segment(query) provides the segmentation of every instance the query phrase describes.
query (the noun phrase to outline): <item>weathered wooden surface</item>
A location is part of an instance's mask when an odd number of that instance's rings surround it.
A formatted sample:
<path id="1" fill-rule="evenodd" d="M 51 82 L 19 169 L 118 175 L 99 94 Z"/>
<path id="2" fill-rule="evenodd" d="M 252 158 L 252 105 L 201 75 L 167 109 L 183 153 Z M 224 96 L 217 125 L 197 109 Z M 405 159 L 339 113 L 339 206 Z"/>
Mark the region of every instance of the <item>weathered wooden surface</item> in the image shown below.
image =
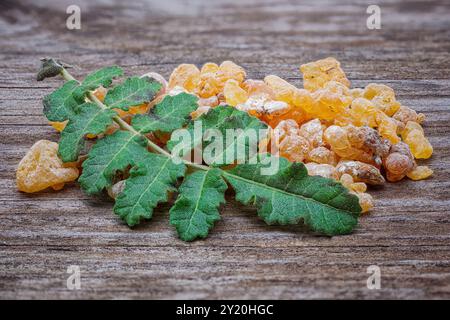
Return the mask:
<path id="1" fill-rule="evenodd" d="M 0 6 L 0 298 L 398 298 L 450 298 L 450 219 L 449 215 L 450 155 L 450 78 L 450 9 L 448 1 L 382 1 L 382 30 L 367 30 L 365 9 L 372 1 L 241 1 L 234 3 L 222 1 L 156 1 L 152 2 L 94 1 L 25 1 L 3 0 Z M 59 192 L 46 192 L 30 195 L 17 192 L 15 188 L 15 169 L 18 161 L 38 138 L 57 141 L 57 135 L 42 116 L 41 98 L 61 83 L 58 79 L 39 83 L 34 80 L 39 57 L 55 56 L 79 66 L 73 73 L 80 76 L 97 67 L 113 64 L 123 65 L 129 75 L 155 71 L 167 76 L 176 65 L 185 62 L 199 64 L 209 61 L 233 60 L 246 68 L 250 78 L 260 78 L 268 74 L 277 74 L 300 86 L 301 78 L 297 68 L 302 63 L 328 56 L 337 56 L 355 86 L 362 86 L 372 81 L 386 83 L 395 89 L 401 102 L 427 115 L 425 130 L 435 148 L 433 158 L 426 162 L 437 172 L 431 180 L 417 182 L 406 181 L 370 191 L 376 199 L 376 209 L 362 218 L 355 234 L 331 238 L 314 236 L 301 227 L 268 227 L 257 218 L 254 210 L 230 201 L 222 210 L 223 219 L 205 241 L 182 243 L 168 223 L 167 205 L 159 209 L 152 220 L 131 231 L 113 215 L 111 202 L 105 199 L 88 198 L 74 184 Z M 81 5 L 83 30 L 70 31 L 65 28 L 66 6 L 73 3 Z M 382 276 L 381 290 L 368 290 L 366 268 L 370 265 L 380 265 Z M 81 290 L 70 291 L 66 287 L 68 265 L 79 265 L 81 269 Z"/>

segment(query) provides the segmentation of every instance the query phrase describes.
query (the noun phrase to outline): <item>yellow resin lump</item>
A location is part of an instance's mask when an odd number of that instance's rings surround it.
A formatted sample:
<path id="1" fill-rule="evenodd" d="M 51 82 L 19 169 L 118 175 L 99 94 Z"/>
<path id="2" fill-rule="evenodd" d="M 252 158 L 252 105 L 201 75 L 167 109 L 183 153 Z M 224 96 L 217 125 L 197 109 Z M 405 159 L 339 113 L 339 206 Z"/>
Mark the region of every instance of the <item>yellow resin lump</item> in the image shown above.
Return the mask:
<path id="1" fill-rule="evenodd" d="M 304 88 L 312 92 L 325 87 L 326 84 L 331 81 L 335 81 L 340 83 L 347 87 L 350 87 L 350 82 L 347 78 L 343 70 L 341 69 L 340 64 L 335 58 L 330 57 L 328 58 L 319 60 L 305 64 L 300 67 L 300 70 L 303 74 L 303 84 Z"/>
<path id="2" fill-rule="evenodd" d="M 52 186 L 55 190 L 61 189 L 65 183 L 73 181 L 77 179 L 79 174 L 78 169 L 73 167 L 64 167 L 63 163 L 58 156 L 58 144 L 47 140 L 38 140 L 31 148 L 20 162 L 16 174 L 16 181 L 18 189 L 21 191 L 29 193 L 40 191 Z"/>

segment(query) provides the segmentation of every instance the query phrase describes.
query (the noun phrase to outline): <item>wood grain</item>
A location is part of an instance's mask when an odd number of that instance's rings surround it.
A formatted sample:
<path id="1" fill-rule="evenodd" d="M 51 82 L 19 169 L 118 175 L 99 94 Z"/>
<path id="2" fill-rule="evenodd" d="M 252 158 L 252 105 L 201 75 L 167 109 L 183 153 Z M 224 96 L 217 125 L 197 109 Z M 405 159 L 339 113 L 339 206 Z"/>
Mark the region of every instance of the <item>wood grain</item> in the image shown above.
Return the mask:
<path id="1" fill-rule="evenodd" d="M 0 277 L 0 299 L 69 298 L 136 298 L 187 299 L 277 298 L 288 299 L 311 298 L 406 298 L 450 298 L 450 197 L 450 108 L 450 6 L 446 0 L 416 1 L 387 0 L 382 2 L 382 30 L 366 29 L 368 1 L 268 1 L 120 1 L 21 1 L 5 0 L 0 3 Z M 55 56 L 78 66 L 73 72 L 78 77 L 100 66 L 115 64 L 123 66 L 129 75 L 155 71 L 168 77 L 172 69 L 180 63 L 219 62 L 230 59 L 245 67 L 250 78 L 261 78 L 268 74 L 276 74 L 300 86 L 299 64 L 332 55 L 340 60 L 354 86 L 363 86 L 370 82 L 384 83 L 393 87 L 402 103 L 426 114 L 425 131 L 435 149 L 433 157 L 425 162 L 436 171 L 432 179 L 418 182 L 405 181 L 370 190 L 376 201 L 376 208 L 362 219 L 354 234 L 330 238 L 313 235 L 301 226 L 269 227 L 258 219 L 254 209 L 242 206 L 232 200 L 232 194 L 226 195 L 230 202 L 221 209 L 223 218 L 206 240 L 187 243 L 178 240 L 173 228 L 168 223 L 168 204 L 160 207 L 151 221 L 131 230 L 112 214 L 112 204 L 108 199 L 86 197 L 74 183 L 59 192 L 44 192 L 30 195 L 16 192 L 14 169 L 29 147 L 38 139 L 58 140 L 57 135 L 42 116 L 41 98 L 60 84 L 58 78 L 39 83 L 34 80 L 39 57 Z M 65 28 L 66 6 L 74 3 L 81 6 L 83 29 L 71 31 Z M 381 266 L 382 289 L 368 291 L 366 268 L 371 265 Z M 68 265 L 79 265 L 81 269 L 81 290 L 70 291 L 66 287 Z"/>

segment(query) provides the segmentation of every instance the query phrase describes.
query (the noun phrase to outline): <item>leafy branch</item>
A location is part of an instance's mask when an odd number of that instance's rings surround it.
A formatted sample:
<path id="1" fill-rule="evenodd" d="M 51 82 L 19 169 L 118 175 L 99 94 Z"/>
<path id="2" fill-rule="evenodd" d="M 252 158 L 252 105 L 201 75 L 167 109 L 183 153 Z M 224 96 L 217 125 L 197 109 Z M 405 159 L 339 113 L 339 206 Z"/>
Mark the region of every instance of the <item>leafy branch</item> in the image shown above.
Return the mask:
<path id="1" fill-rule="evenodd" d="M 77 81 L 59 60 L 46 59 L 37 79 L 42 79 L 60 74 L 67 81 L 58 89 L 44 98 L 44 113 L 49 121 L 69 121 L 61 134 L 59 145 L 59 155 L 64 162 L 76 161 L 84 145 L 84 139 L 88 134 L 100 136 L 90 150 L 82 166 L 83 170 L 79 180 L 81 188 L 89 194 L 96 194 L 113 185 L 119 173 L 126 173 L 125 186 L 115 200 L 114 212 L 130 226 L 136 225 L 143 219 L 151 219 L 154 208 L 160 203 L 168 201 L 168 193 L 178 191 L 178 196 L 170 211 L 170 223 L 174 225 L 181 239 L 188 241 L 206 237 L 215 222 L 220 219 L 219 206 L 225 202 L 224 196 L 228 182 L 236 192 L 236 199 L 243 204 L 256 206 L 260 217 L 268 224 L 296 224 L 303 221 L 314 231 L 329 235 L 350 233 L 356 225 L 361 210 L 357 198 L 336 181 L 316 176 L 309 176 L 303 163 L 290 163 L 285 159 L 267 155 L 255 155 L 255 163 L 237 164 L 232 170 L 225 170 L 222 164 L 234 164 L 238 159 L 238 152 L 234 152 L 235 158 L 226 159 L 223 153 L 216 155 L 210 166 L 183 160 L 147 138 L 146 133 L 163 132 L 170 133 L 185 127 L 192 136 L 194 124 L 189 114 L 198 108 L 197 97 L 184 93 L 174 96 L 167 96 L 145 115 L 136 115 L 129 124 L 120 117 L 115 110 L 123 110 L 152 101 L 160 89 L 162 84 L 151 78 L 130 78 L 112 87 L 113 80 L 123 74 L 122 69 L 115 66 L 101 69 L 90 74 L 81 82 Z M 200 117 L 206 129 L 215 129 L 222 133 L 231 128 L 265 129 L 266 125 L 248 114 L 228 106 L 216 107 Z M 238 137 L 224 143 L 224 149 L 236 151 L 240 146 L 248 153 L 249 145 L 238 141 Z M 267 160 L 279 162 L 279 170 L 270 175 L 261 174 Z M 100 86 L 111 87 L 102 102 L 92 92 Z M 186 148 L 190 151 L 204 143 L 196 138 Z M 113 122 L 121 129 L 111 134 L 104 134 Z M 176 141 L 170 140 L 166 146 L 170 151 L 176 145 Z M 190 167 L 194 172 L 186 175 L 186 167 Z M 180 178 L 185 179 L 177 189 L 177 183 Z"/>

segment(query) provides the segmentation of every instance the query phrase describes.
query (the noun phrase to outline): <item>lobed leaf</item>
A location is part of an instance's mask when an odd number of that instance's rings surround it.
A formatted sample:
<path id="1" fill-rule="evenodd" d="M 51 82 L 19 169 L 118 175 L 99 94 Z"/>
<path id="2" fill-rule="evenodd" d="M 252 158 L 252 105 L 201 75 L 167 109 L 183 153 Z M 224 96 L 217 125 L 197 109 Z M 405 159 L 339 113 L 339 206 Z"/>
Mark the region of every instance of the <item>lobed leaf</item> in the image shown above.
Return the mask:
<path id="1" fill-rule="evenodd" d="M 115 133 L 98 140 L 89 152 L 88 157 L 82 164 L 83 171 L 78 180 L 83 190 L 90 194 L 95 194 L 100 192 L 105 188 L 112 185 L 113 179 L 116 173 L 124 170 L 129 166 L 134 166 L 147 156 L 150 153 L 147 151 L 145 138 L 128 131 L 116 131 Z"/>
<path id="2" fill-rule="evenodd" d="M 111 67 L 106 67 L 93 72 L 88 75 L 74 92 L 74 95 L 78 98 L 76 99 L 81 99 L 85 97 L 86 92 L 94 90 L 101 86 L 106 88 L 110 86 L 114 78 L 119 77 L 123 75 L 123 71 L 120 67 L 116 66 L 109 66 Z"/>
<path id="3" fill-rule="evenodd" d="M 58 152 L 63 162 L 67 162 L 76 161 L 80 152 L 84 145 L 84 139 L 87 134 L 97 135 L 103 133 L 113 122 L 112 118 L 116 115 L 115 111 L 107 109 L 107 110 L 102 109 L 95 104 L 91 103 L 84 103 L 83 105 L 79 106 L 70 118 L 68 123 L 61 133 Z"/>
<path id="4" fill-rule="evenodd" d="M 179 177 L 183 177 L 186 168 L 184 164 L 175 164 L 170 158 L 151 153 L 148 153 L 137 165 L 130 170 L 130 176 L 125 182 L 125 188 L 116 199 L 114 208 L 114 212 L 127 222 L 128 226 L 133 226 L 139 223 L 142 218 L 149 219 L 152 217 L 153 209 L 161 202 L 166 202 L 168 197 L 168 192 L 177 190 L 173 186 Z"/>
<path id="5" fill-rule="evenodd" d="M 127 79 L 122 83 L 109 90 L 105 97 L 104 102 L 109 108 L 118 108 L 127 111 L 130 107 L 147 103 L 153 100 L 161 88 L 163 86 L 159 82 L 152 78 L 146 77 L 141 78 L 137 77 L 132 77 Z"/>
<path id="6" fill-rule="evenodd" d="M 175 146 L 178 148 L 189 151 L 201 145 L 204 151 L 209 147 L 213 148 L 213 143 L 219 147 L 217 152 L 213 153 L 212 157 L 204 160 L 211 166 L 220 166 L 234 163 L 237 161 L 244 162 L 253 157 L 257 150 L 258 141 L 265 137 L 260 135 L 260 130 L 267 130 L 267 125 L 255 117 L 249 115 L 245 112 L 230 106 L 219 106 L 202 115 L 196 121 L 190 123 L 187 129 L 191 138 L 189 141 L 177 141 L 173 138 L 167 144 L 168 150 L 173 151 Z M 195 134 L 195 122 L 202 123 L 202 134 Z M 218 142 L 213 139 L 213 132 L 217 132 L 223 138 L 222 142 Z M 237 134 L 230 139 L 227 139 L 227 130 L 230 129 Z M 185 154 L 179 154 L 180 158 Z M 250 146 L 254 147 L 253 151 Z M 255 133 L 254 137 L 250 137 Z"/>
<path id="7" fill-rule="evenodd" d="M 185 241 L 191 241 L 197 238 L 205 238 L 213 226 L 215 221 L 220 220 L 220 215 L 217 209 L 221 203 L 225 203 L 224 194 L 228 186 L 221 177 L 221 171 L 217 169 L 212 169 L 208 171 L 198 171 L 191 174 L 186 177 L 179 189 L 179 195 L 174 205 L 170 210 L 170 223 L 175 226 L 181 239 Z"/>
<path id="8" fill-rule="evenodd" d="M 187 124 L 190 116 L 190 113 L 196 110 L 198 106 L 197 102 L 198 98 L 193 95 L 185 93 L 181 93 L 172 97 L 168 95 L 159 103 L 146 115 L 136 115 L 132 121 L 132 125 L 134 128 L 142 133 L 146 133 L 154 131 L 171 132 L 182 127 Z"/>
<path id="9" fill-rule="evenodd" d="M 264 167 L 261 155 L 257 164 L 241 164 L 229 171 L 224 173 L 224 177 L 236 191 L 236 199 L 243 204 L 255 204 L 258 208 L 258 214 L 267 224 L 297 224 L 301 220 L 313 230 L 328 235 L 345 234 L 351 232 L 357 223 L 357 219 L 361 211 L 358 199 L 355 195 L 350 194 L 346 188 L 336 181 L 318 176 L 309 176 L 305 166 L 301 163 L 291 163 L 283 158 L 279 158 L 279 169 L 274 175 L 262 175 L 260 170 Z M 265 159 L 269 160 L 268 155 Z"/>
<path id="10" fill-rule="evenodd" d="M 45 115 L 49 121 L 56 121 L 61 122 L 70 119 L 71 116 L 73 116 L 75 109 L 80 103 L 73 95 L 73 93 L 78 86 L 78 81 L 72 80 L 65 83 L 59 88 L 52 93 L 44 97 L 43 102 L 44 107 L 43 111 Z"/>

